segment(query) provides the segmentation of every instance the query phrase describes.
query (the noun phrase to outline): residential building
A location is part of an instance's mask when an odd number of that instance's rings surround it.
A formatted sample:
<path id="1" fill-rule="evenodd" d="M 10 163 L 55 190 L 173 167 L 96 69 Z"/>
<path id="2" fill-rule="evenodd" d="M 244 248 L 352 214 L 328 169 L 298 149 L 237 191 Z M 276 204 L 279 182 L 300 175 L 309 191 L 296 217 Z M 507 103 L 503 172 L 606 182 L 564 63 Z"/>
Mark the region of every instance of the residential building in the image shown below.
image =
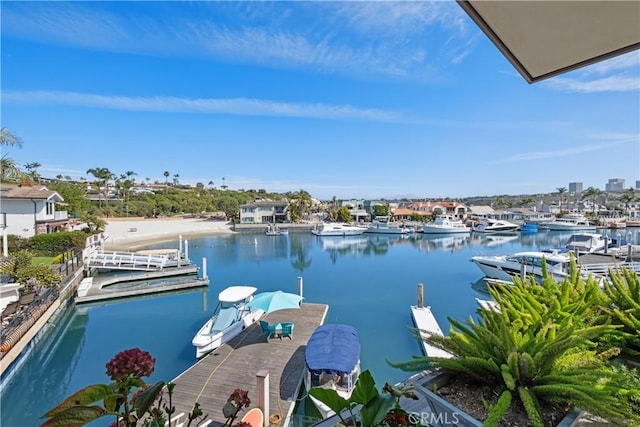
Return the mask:
<path id="1" fill-rule="evenodd" d="M 39 234 L 70 230 L 70 222 L 66 211 L 57 211 L 56 207 L 62 205 L 64 200 L 57 192 L 48 189 L 43 185 L 31 183 L 24 183 L 19 185 L 11 184 L 0 184 L 0 206 L 1 220 L 5 235 L 15 235 L 26 238 Z"/>
<path id="2" fill-rule="evenodd" d="M 581 182 L 573 182 L 569 183 L 569 190 L 568 188 L 569 193 L 573 194 L 574 195 L 578 195 L 582 193 L 583 189 L 583 183 Z"/>
<path id="3" fill-rule="evenodd" d="M 240 206 L 240 224 L 258 224 L 281 223 L 289 221 L 288 213 L 287 209 L 288 205 L 288 201 L 257 201 L 246 204 Z"/>
<path id="4" fill-rule="evenodd" d="M 609 179 L 608 182 L 605 187 L 605 191 L 609 192 L 610 190 L 611 192 L 618 191 L 624 191 L 625 179 Z"/>

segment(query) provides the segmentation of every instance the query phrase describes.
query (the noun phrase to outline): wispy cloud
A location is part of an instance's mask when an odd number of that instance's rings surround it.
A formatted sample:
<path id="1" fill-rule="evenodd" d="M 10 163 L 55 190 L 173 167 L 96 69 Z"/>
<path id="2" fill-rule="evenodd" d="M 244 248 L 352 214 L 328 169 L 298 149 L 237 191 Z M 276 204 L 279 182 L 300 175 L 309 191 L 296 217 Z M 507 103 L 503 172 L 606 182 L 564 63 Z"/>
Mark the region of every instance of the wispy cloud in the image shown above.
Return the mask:
<path id="1" fill-rule="evenodd" d="M 613 135 L 609 134 L 602 134 L 598 135 L 593 135 L 591 139 L 606 139 L 608 142 L 598 144 L 584 145 L 558 150 L 540 151 L 527 152 L 517 154 L 486 163 L 489 164 L 499 164 L 517 162 L 533 161 L 554 158 L 559 158 L 573 156 L 584 153 L 590 152 L 607 150 L 617 146 L 634 142 L 637 144 L 640 135 L 622 134 L 617 134 Z"/>
<path id="2" fill-rule="evenodd" d="M 394 122 L 404 122 L 405 120 L 400 113 L 386 110 L 360 108 L 349 105 L 334 105 L 318 103 L 289 103 L 265 100 L 242 98 L 219 99 L 207 98 L 151 97 L 106 96 L 102 95 L 72 92 L 50 91 L 3 91 L 3 102 L 8 102 L 35 105 L 75 106 L 91 108 L 103 108 L 117 110 L 155 112 L 178 113 L 221 114 L 245 116 L 268 116 L 342 120 L 340 119 Z"/>
<path id="3" fill-rule="evenodd" d="M 210 58 L 282 68 L 303 68 L 315 72 L 355 75 L 362 77 L 387 76 L 410 76 L 414 78 L 426 78 L 446 62 L 458 64 L 469 50 L 468 22 L 454 2 L 421 2 L 220 2 L 210 3 L 138 2 L 125 8 L 116 2 L 107 3 L 25 2 L 6 3 L 3 7 L 3 34 L 43 43 L 71 46 L 101 51 L 163 56 Z M 435 38 L 446 39 L 446 48 Z"/>
<path id="4" fill-rule="evenodd" d="M 585 93 L 616 92 L 636 91 L 640 90 L 640 52 L 632 52 L 627 54 L 604 61 L 598 63 L 576 71 L 570 74 L 573 77 L 556 77 L 549 80 L 543 83 L 553 89 L 569 92 Z"/>

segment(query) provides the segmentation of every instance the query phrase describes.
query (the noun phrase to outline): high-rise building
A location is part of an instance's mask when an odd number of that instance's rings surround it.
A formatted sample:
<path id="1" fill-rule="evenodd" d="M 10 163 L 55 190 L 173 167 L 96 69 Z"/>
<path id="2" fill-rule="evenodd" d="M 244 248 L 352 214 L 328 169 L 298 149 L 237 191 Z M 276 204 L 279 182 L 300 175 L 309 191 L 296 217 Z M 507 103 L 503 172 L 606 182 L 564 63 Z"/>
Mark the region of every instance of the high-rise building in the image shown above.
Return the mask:
<path id="1" fill-rule="evenodd" d="M 620 191 L 624 190 L 625 179 L 609 179 L 608 182 L 605 187 L 605 191 Z"/>
<path id="2" fill-rule="evenodd" d="M 637 180 L 635 183 L 635 188 L 638 190 L 640 190 L 640 180 Z"/>
<path id="3" fill-rule="evenodd" d="M 577 195 L 581 194 L 583 190 L 583 183 L 581 182 L 571 182 L 570 184 L 569 182 L 569 187 L 568 191 L 572 194 Z"/>

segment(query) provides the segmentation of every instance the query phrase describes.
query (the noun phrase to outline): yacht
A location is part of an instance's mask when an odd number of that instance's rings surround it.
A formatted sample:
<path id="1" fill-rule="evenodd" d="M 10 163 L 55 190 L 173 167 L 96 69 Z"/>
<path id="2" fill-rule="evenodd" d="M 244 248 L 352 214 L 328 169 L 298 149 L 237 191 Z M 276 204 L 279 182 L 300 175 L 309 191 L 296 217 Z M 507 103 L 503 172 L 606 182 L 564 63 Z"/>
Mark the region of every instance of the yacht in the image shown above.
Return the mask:
<path id="1" fill-rule="evenodd" d="M 213 313 L 212 317 L 201 327 L 192 340 L 192 344 L 196 347 L 196 357 L 200 358 L 224 344 L 236 336 L 246 328 L 257 321 L 264 314 L 263 310 L 250 307 L 247 304 L 252 300 L 257 288 L 250 286 L 230 286 L 219 293 L 218 298 L 219 302 Z"/>
<path id="2" fill-rule="evenodd" d="M 311 232 L 315 235 L 320 236 L 337 236 L 358 235 L 363 234 L 367 228 L 359 226 L 342 223 L 333 222 L 331 223 L 321 223 L 317 225 Z"/>
<path id="3" fill-rule="evenodd" d="M 576 233 L 569 238 L 565 246 L 566 249 L 579 254 L 585 254 L 603 252 L 606 246 L 611 243 L 611 239 L 596 233 Z"/>
<path id="4" fill-rule="evenodd" d="M 545 224 L 549 231 L 596 231 L 596 226 L 590 224 L 587 218 L 582 215 L 578 214 L 572 214 L 568 215 L 565 215 L 552 221 Z"/>
<path id="5" fill-rule="evenodd" d="M 309 339 L 305 349 L 305 356 L 306 372 L 304 378 L 305 387 L 307 391 L 312 388 L 321 388 L 334 390 L 341 397 L 348 400 L 352 393 L 360 373 L 360 344 L 357 332 L 352 326 L 344 324 L 326 324 L 317 327 Z M 336 413 L 329 406 L 310 395 L 312 401 L 323 417 L 328 418 Z"/>
<path id="6" fill-rule="evenodd" d="M 520 227 L 519 225 L 505 220 L 500 220 L 487 218 L 474 227 L 474 231 L 483 233 L 498 232 L 510 232 L 517 231 Z"/>
<path id="7" fill-rule="evenodd" d="M 404 227 L 398 223 L 389 221 L 389 218 L 385 216 L 381 217 L 379 216 L 374 219 L 364 232 L 366 233 L 389 234 L 409 234 L 410 230 Z"/>
<path id="8" fill-rule="evenodd" d="M 422 230 L 423 234 L 439 234 L 462 233 L 471 233 L 471 228 L 466 226 L 461 220 L 453 218 L 449 216 L 438 216 L 433 222 L 429 223 L 423 225 Z"/>
<path id="9" fill-rule="evenodd" d="M 571 258 L 568 253 L 562 253 L 555 251 L 548 252 L 540 251 L 532 251 L 528 252 L 519 252 L 511 255 L 493 256 L 473 256 L 470 260 L 477 265 L 487 278 L 500 280 L 508 282 L 512 281 L 513 276 L 518 276 L 522 277 L 532 275 L 536 277 L 536 281 L 540 281 L 542 277 L 542 267 L 543 259 L 546 260 L 547 270 L 556 280 L 562 280 L 567 277 L 570 271 L 570 264 Z"/>

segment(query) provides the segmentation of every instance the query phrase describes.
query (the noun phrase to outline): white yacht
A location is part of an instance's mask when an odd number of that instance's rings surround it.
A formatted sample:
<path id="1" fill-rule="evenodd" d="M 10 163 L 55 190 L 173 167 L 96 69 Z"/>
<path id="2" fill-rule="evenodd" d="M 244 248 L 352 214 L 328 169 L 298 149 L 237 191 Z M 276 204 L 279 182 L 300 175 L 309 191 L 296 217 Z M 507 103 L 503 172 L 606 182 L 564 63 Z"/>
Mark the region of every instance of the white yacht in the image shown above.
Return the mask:
<path id="1" fill-rule="evenodd" d="M 409 234 L 410 230 L 408 228 L 404 228 L 401 223 L 393 222 L 389 221 L 389 217 L 383 216 L 378 216 L 372 221 L 370 225 L 366 228 L 365 233 L 390 234 Z"/>
<path id="2" fill-rule="evenodd" d="M 193 338 L 192 343 L 196 349 L 196 357 L 199 358 L 216 349 L 236 336 L 246 328 L 255 322 L 264 314 L 263 310 L 250 307 L 246 305 L 252 300 L 257 288 L 250 286 L 230 286 L 219 293 L 218 298 L 219 302 L 211 317 L 201 328 Z"/>
<path id="3" fill-rule="evenodd" d="M 479 224 L 474 227 L 474 231 L 483 233 L 498 232 L 510 232 L 517 231 L 520 227 L 519 225 L 505 220 L 500 220 L 488 218 L 482 220 Z"/>
<path id="4" fill-rule="evenodd" d="M 366 227 L 359 226 L 342 223 L 331 222 L 333 223 L 321 223 L 317 225 L 311 232 L 315 235 L 320 236 L 336 236 L 359 235 L 365 233 Z"/>
<path id="5" fill-rule="evenodd" d="M 433 222 L 424 224 L 421 231 L 425 234 L 439 234 L 462 233 L 471 233 L 471 228 L 466 226 L 461 220 L 453 218 L 449 216 L 444 216 L 442 215 L 437 217 Z"/>
<path id="6" fill-rule="evenodd" d="M 587 218 L 582 215 L 578 214 L 571 214 L 563 216 L 545 224 L 547 228 L 551 231 L 596 231 L 596 226 L 590 224 Z"/>
<path id="7" fill-rule="evenodd" d="M 493 256 L 473 256 L 471 259 L 488 278 L 501 280 L 508 282 L 512 281 L 513 276 L 535 276 L 538 282 L 542 277 L 542 265 L 543 259 L 546 260 L 547 270 L 556 280 L 562 280 L 568 276 L 570 269 L 570 255 L 566 253 L 535 251 L 528 252 L 519 252 L 511 255 Z"/>
<path id="8" fill-rule="evenodd" d="M 566 249 L 579 254 L 586 254 L 600 252 L 604 251 L 605 247 L 611 243 L 611 239 L 597 233 L 576 233 L 569 238 L 565 246 Z"/>

